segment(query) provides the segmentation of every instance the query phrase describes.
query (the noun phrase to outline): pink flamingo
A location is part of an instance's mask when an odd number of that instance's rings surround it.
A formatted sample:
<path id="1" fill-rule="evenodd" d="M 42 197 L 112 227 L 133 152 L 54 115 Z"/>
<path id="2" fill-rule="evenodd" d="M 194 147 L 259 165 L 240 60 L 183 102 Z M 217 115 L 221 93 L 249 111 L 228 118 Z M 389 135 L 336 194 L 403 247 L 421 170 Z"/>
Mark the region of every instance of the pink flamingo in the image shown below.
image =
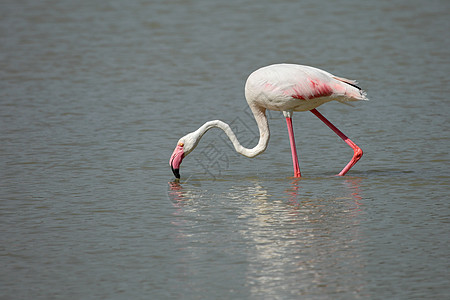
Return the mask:
<path id="1" fill-rule="evenodd" d="M 351 147 L 354 151 L 353 157 L 338 175 L 344 176 L 363 155 L 362 150 L 321 114 L 315 108 L 327 102 L 334 100 L 344 103 L 348 101 L 367 100 L 366 93 L 356 85 L 357 81 L 335 76 L 325 71 L 308 66 L 289 64 L 274 64 L 255 70 L 248 78 L 245 87 L 245 96 L 248 104 L 252 111 L 258 127 L 260 136 L 258 144 L 252 149 L 245 148 L 239 142 L 229 125 L 219 120 L 209 121 L 196 130 L 180 138 L 174 151 L 170 158 L 169 163 L 176 178 L 180 178 L 179 168 L 183 159 L 197 146 L 199 141 L 208 130 L 215 127 L 222 129 L 230 139 L 236 151 L 247 157 L 254 157 L 264 152 L 268 144 L 270 134 L 266 113 L 266 109 L 277 111 L 283 111 L 287 124 L 291 148 L 295 177 L 301 177 L 292 124 L 292 116 L 294 111 L 310 111 L 321 120 Z"/>

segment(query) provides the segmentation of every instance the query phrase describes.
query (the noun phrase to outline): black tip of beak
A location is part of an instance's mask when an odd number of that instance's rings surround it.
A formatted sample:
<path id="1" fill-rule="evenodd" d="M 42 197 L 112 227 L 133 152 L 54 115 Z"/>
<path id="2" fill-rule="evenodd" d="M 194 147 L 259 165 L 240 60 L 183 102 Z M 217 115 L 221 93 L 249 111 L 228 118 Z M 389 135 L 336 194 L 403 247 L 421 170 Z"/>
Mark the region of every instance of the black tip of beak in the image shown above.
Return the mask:
<path id="1" fill-rule="evenodd" d="M 179 169 L 174 169 L 172 166 L 171 168 L 173 173 L 177 179 L 180 179 L 180 176 Z"/>

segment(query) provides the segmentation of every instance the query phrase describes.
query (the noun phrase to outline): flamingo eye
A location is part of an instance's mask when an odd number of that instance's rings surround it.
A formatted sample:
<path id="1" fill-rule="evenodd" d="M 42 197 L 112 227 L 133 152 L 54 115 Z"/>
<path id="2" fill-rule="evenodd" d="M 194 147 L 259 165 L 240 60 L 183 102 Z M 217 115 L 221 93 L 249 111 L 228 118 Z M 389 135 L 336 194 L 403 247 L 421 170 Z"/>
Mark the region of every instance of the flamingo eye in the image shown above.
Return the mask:
<path id="1" fill-rule="evenodd" d="M 178 145 L 181 147 L 185 146 L 184 145 L 184 143 L 179 143 Z"/>

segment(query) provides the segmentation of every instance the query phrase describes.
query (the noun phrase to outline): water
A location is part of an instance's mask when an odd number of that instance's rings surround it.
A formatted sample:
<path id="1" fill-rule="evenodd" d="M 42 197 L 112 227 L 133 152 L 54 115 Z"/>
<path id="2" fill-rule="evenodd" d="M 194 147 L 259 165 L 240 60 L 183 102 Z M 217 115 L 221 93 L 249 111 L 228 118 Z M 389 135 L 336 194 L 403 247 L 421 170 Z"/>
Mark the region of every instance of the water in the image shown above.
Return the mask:
<path id="1" fill-rule="evenodd" d="M 1 299 L 442 299 L 449 296 L 449 162 L 448 71 L 449 1 L 336 1 L 332 3 L 316 1 L 115 1 L 106 2 L 90 1 L 3 1 L 0 5 L 0 264 Z M 235 154 L 220 131 L 206 133 L 198 148 L 183 161 L 181 184 L 167 184 L 173 179 L 167 162 L 178 138 L 209 120 L 221 119 L 233 125 L 244 145 L 251 147 L 256 143 L 256 126 L 243 99 L 243 85 L 248 74 L 262 65 L 287 62 L 312 65 L 360 81 L 372 101 L 350 107 L 331 102 L 318 109 L 364 150 L 364 158 L 344 177 L 334 177 L 346 164 L 353 151 L 310 113 L 295 113 L 294 122 L 303 180 L 293 180 L 289 143 L 284 119 L 279 112 L 270 112 L 271 139 L 267 151 L 253 160 Z"/>

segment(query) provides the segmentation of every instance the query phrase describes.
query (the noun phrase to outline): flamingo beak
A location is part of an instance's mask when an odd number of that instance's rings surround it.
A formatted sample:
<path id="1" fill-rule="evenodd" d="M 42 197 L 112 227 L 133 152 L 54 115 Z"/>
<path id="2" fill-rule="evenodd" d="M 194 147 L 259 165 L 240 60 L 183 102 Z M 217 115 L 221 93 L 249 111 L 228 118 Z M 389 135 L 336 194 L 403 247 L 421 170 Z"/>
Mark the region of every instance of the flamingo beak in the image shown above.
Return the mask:
<path id="1" fill-rule="evenodd" d="M 174 169 L 173 167 L 171 168 L 174 175 L 177 179 L 180 179 L 180 176 L 179 169 Z"/>
<path id="2" fill-rule="evenodd" d="M 183 144 L 178 144 L 171 156 L 170 161 L 169 159 L 169 164 L 171 167 L 173 173 L 177 179 L 180 179 L 180 175 L 179 170 L 181 163 L 184 157 L 184 153 Z"/>

